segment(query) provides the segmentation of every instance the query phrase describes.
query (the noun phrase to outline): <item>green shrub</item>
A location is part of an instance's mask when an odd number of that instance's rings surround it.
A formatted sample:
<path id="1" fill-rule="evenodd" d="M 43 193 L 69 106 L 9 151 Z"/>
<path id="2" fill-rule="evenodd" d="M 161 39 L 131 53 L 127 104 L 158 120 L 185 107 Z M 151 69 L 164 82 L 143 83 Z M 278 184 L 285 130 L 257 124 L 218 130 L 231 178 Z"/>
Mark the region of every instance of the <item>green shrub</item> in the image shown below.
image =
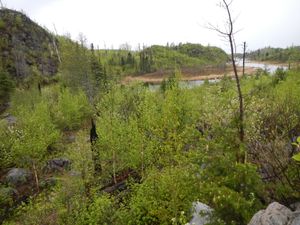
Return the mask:
<path id="1" fill-rule="evenodd" d="M 14 162 L 11 150 L 12 145 L 14 140 L 11 134 L 13 132 L 11 128 L 9 128 L 4 120 L 1 120 L 0 123 L 0 170 L 3 169 L 7 168 L 12 165 L 13 165 L 13 161 Z"/>
<path id="2" fill-rule="evenodd" d="M 88 100 L 86 96 L 82 91 L 78 91 L 77 93 L 73 93 L 70 89 L 64 87 L 59 93 L 57 99 L 52 102 L 51 109 L 51 113 L 55 123 L 62 130 L 69 130 L 78 129 L 82 123 L 84 119 L 88 118 L 91 114 L 91 109 Z"/>
<path id="3" fill-rule="evenodd" d="M 262 206 L 258 197 L 263 195 L 263 184 L 255 166 L 250 164 L 240 164 L 233 161 L 232 162 L 226 157 L 213 157 L 212 161 L 208 161 L 205 169 L 201 171 L 201 175 L 200 180 L 201 184 L 199 200 L 204 202 L 214 209 L 214 214 L 221 219 L 227 224 L 247 224 L 251 218 Z"/>
<path id="4" fill-rule="evenodd" d="M 76 218 L 75 224 L 82 225 L 96 225 L 100 224 L 107 225 L 113 224 L 113 216 L 115 212 L 114 213 L 113 207 L 114 209 L 114 204 L 112 200 L 108 195 L 104 194 L 99 196 L 94 196 L 89 204 L 85 207 L 81 207 Z"/>
<path id="5" fill-rule="evenodd" d="M 182 212 L 186 213 L 186 217 L 189 217 L 192 203 L 195 199 L 195 193 L 197 184 L 194 177 L 188 167 L 171 167 L 169 168 L 165 168 L 161 171 L 157 170 L 151 170 L 143 183 L 134 187 L 134 191 L 129 203 L 127 217 L 124 215 L 126 219 L 120 224 L 171 224 L 175 219 L 175 221 L 182 217 Z"/>

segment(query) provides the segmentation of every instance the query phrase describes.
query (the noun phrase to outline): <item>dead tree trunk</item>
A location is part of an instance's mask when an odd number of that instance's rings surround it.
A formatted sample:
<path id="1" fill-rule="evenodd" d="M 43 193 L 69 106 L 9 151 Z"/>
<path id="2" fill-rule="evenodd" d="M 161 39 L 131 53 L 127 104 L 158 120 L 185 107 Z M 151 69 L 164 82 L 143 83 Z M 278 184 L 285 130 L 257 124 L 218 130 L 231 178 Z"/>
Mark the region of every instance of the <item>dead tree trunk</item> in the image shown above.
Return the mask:
<path id="1" fill-rule="evenodd" d="M 95 145 L 98 138 L 98 135 L 96 129 L 96 125 L 93 119 L 91 119 L 91 126 L 92 126 L 90 130 L 90 138 L 92 154 L 92 157 L 94 165 L 94 171 L 95 175 L 100 174 L 102 171 L 100 160 L 99 154 L 96 149 Z"/>
<path id="2" fill-rule="evenodd" d="M 243 45 L 243 76 L 245 76 L 245 60 L 246 46 L 246 42 L 244 42 Z"/>
<path id="3" fill-rule="evenodd" d="M 222 30 L 218 27 L 211 24 L 210 23 L 208 28 L 217 32 L 222 36 L 228 40 L 230 46 L 231 60 L 232 63 L 237 90 L 239 103 L 238 129 L 240 143 L 239 144 L 241 147 L 244 141 L 244 110 L 243 97 L 241 89 L 240 80 L 238 75 L 237 68 L 235 60 L 235 56 L 234 31 L 233 27 L 234 23 L 234 22 L 231 15 L 230 8 L 229 8 L 232 2 L 232 1 L 228 3 L 226 0 L 222 0 L 221 8 L 222 6 L 226 11 L 228 17 L 226 21 L 226 27 L 225 31 Z M 246 157 L 246 153 L 244 152 L 240 152 L 241 150 L 237 153 L 237 161 L 240 162 L 245 162 Z"/>

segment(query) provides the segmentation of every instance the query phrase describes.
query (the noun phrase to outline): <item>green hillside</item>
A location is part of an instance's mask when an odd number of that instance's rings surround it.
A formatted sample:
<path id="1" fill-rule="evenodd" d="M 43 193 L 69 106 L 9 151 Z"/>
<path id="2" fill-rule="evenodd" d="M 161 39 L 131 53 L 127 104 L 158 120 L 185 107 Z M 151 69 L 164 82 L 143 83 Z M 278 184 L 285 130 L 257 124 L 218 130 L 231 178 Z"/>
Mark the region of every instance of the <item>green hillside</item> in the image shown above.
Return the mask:
<path id="1" fill-rule="evenodd" d="M 252 60 L 265 61 L 284 62 L 299 62 L 300 60 L 300 46 L 292 46 L 294 47 L 284 48 L 286 49 L 280 48 L 276 48 L 268 47 L 256 50 L 249 53 L 247 53 L 246 57 Z"/>

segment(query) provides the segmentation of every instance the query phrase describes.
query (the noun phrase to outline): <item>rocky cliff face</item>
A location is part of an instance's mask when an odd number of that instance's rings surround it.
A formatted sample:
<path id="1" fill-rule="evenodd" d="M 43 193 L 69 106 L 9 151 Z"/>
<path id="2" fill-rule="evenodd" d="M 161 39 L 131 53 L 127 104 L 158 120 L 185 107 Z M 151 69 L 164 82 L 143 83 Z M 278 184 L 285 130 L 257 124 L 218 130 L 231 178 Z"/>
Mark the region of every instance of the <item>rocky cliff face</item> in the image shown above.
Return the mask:
<path id="1" fill-rule="evenodd" d="M 58 57 L 56 53 L 57 40 L 48 32 L 22 13 L 8 9 L 0 9 L 0 64 L 13 78 L 23 78 L 29 76 L 32 72 L 32 71 L 37 69 L 43 76 L 50 76 L 56 73 L 58 68 Z"/>

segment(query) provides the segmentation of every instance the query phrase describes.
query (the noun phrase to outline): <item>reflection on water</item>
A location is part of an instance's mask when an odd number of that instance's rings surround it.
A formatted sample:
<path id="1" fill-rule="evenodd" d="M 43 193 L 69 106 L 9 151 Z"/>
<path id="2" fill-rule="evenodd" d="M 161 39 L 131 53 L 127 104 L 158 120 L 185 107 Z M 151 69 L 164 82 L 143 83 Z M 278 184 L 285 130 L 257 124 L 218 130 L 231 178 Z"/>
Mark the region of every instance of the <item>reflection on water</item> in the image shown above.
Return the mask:
<path id="1" fill-rule="evenodd" d="M 186 81 L 181 81 L 179 82 L 179 86 L 182 88 L 188 88 L 188 89 L 199 86 L 205 83 L 205 82 L 214 83 L 218 82 L 221 80 L 219 79 L 211 79 L 206 81 L 202 80 L 198 80 Z M 155 91 L 159 90 L 160 86 L 160 84 L 149 84 L 148 86 L 151 91 Z"/>
<path id="2" fill-rule="evenodd" d="M 255 62 L 247 61 L 246 59 L 245 63 L 245 67 L 251 67 L 259 69 L 259 68 L 265 70 L 266 70 L 271 73 L 274 73 L 278 68 L 282 68 L 282 69 L 286 70 L 289 68 L 286 66 L 277 65 L 271 64 L 267 64 Z M 239 60 L 237 60 L 237 65 L 240 66 L 242 66 L 242 60 L 237 59 Z"/>
<path id="3" fill-rule="evenodd" d="M 269 64 L 260 63 L 256 62 L 246 61 L 245 63 L 245 67 L 249 67 L 266 70 L 270 73 L 272 74 L 273 73 L 279 68 L 286 70 L 288 69 L 288 67 L 279 65 Z M 202 85 L 206 81 L 202 80 L 195 80 L 191 81 L 180 81 L 179 85 L 183 88 L 191 88 Z M 149 89 L 153 91 L 155 91 L 159 90 L 160 86 L 160 84 L 149 84 Z M 211 79 L 207 81 L 210 83 L 215 83 L 220 81 L 220 79 Z M 237 65 L 240 66 L 242 66 L 242 60 L 238 59 L 237 61 Z"/>

